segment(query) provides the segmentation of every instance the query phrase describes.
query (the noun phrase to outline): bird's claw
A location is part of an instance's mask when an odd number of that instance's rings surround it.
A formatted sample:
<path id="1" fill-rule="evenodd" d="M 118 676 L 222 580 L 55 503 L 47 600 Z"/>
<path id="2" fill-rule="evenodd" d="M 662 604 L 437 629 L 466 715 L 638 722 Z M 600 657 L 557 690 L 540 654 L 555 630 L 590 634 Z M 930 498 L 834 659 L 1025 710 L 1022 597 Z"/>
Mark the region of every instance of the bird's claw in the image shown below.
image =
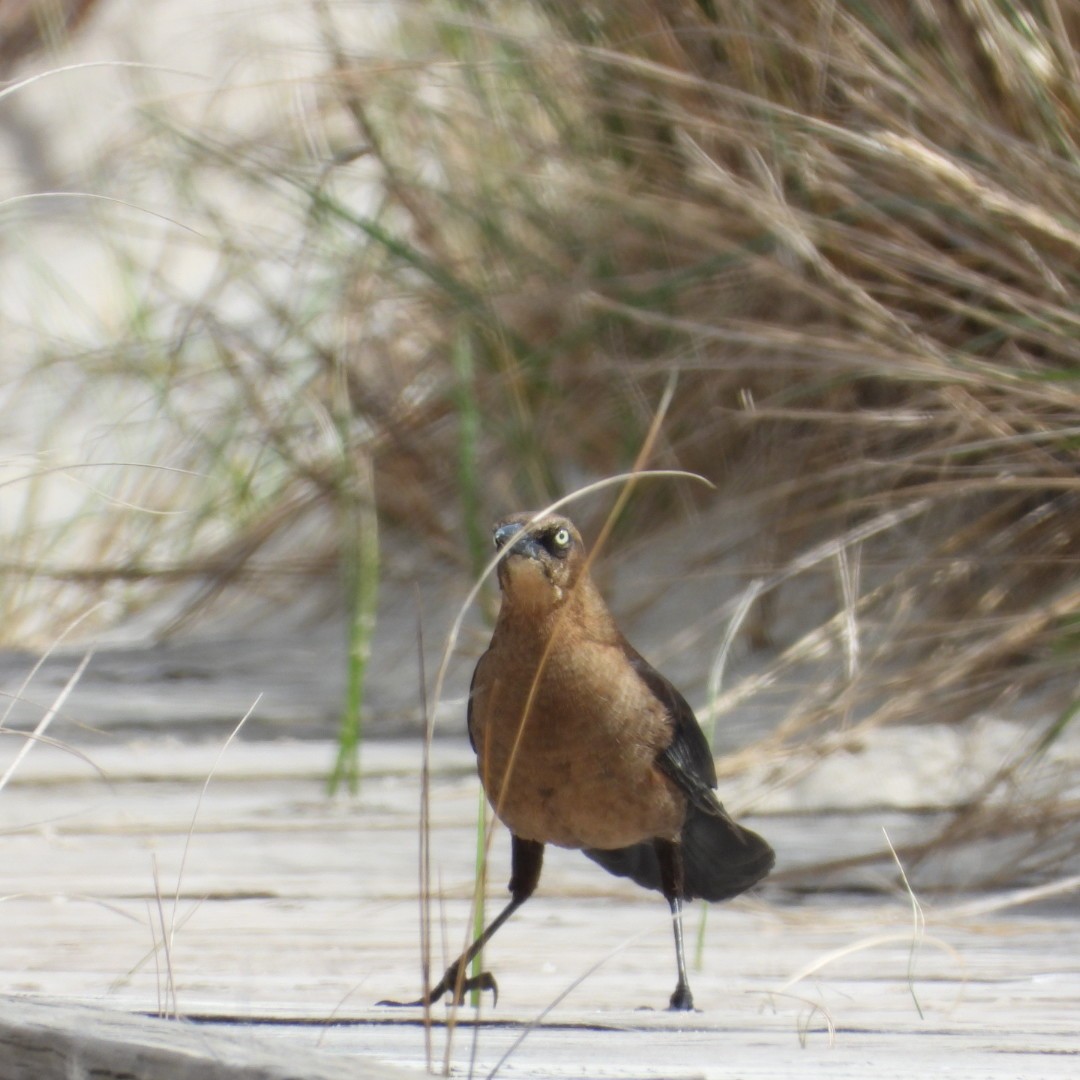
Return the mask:
<path id="1" fill-rule="evenodd" d="M 465 1004 L 465 995 L 474 991 L 491 991 L 493 996 L 493 1007 L 497 1006 L 498 994 L 498 985 L 492 973 L 487 971 L 482 971 L 477 975 L 464 979 L 459 986 L 455 983 L 454 987 L 455 993 L 454 1004 L 459 1005 Z"/>
<path id="2" fill-rule="evenodd" d="M 493 995 L 493 1007 L 497 1006 L 498 994 L 498 986 L 495 978 L 491 972 L 483 971 L 476 975 L 459 980 L 457 969 L 452 968 L 430 992 L 417 1000 L 407 1002 L 385 999 L 378 1002 L 377 1006 L 404 1007 L 427 1007 L 440 1000 L 449 992 L 453 992 L 453 1003 L 458 1006 L 465 1004 L 465 995 L 475 991 L 491 991 Z"/>

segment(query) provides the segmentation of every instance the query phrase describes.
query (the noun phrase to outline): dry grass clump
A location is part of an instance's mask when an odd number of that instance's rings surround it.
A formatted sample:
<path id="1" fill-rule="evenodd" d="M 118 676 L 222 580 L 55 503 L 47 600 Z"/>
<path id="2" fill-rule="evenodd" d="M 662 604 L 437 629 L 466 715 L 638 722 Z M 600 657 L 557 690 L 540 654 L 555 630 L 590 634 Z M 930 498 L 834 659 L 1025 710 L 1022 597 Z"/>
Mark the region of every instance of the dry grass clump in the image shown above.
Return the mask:
<path id="1" fill-rule="evenodd" d="M 535 505 L 631 462 L 667 378 L 679 378 L 655 464 L 698 471 L 720 487 L 715 501 L 671 485 L 642 489 L 620 524 L 627 539 L 688 513 L 703 516 L 693 573 L 738 564 L 731 603 L 697 629 L 715 650 L 736 613 L 752 647 L 777 649 L 765 669 L 716 698 L 729 706 L 777 682 L 801 687 L 777 737 L 780 747 L 884 722 L 960 718 L 1035 691 L 1055 728 L 1035 732 L 1024 759 L 1071 724 L 1080 619 L 1080 404 L 1077 315 L 1080 238 L 1080 6 L 984 0 L 962 3 L 631 0 L 612 5 L 477 2 L 406 5 L 376 39 L 350 8 L 318 2 L 310 10 L 325 74 L 291 90 L 263 131 L 230 139 L 210 108 L 195 120 L 157 100 L 144 113 L 143 164 L 166 165 L 173 198 L 204 238 L 170 243 L 216 256 L 196 296 L 174 289 L 158 265 L 121 341 L 107 350 L 108 377 L 144 404 L 150 387 L 165 460 L 199 475 L 170 481 L 197 510 L 154 529 L 126 518 L 125 538 L 85 572 L 113 580 L 180 576 L 205 582 L 195 602 L 241 578 L 290 580 L 343 559 L 349 571 L 355 659 L 365 654 L 380 570 L 375 521 L 423 535 L 432 549 L 475 570 L 485 553 L 487 520 L 505 508 Z M 826 614 L 784 622 L 803 579 L 828 582 Z M 330 507 L 335 524 L 297 550 L 288 530 Z M 260 208 L 260 229 L 234 227 L 237 200 Z M 64 576 L 64 568 L 41 559 L 22 568 Z M 358 709 L 363 662 L 351 687 Z"/>
<path id="2" fill-rule="evenodd" d="M 728 705 L 775 679 L 813 670 L 816 681 L 788 713 L 778 740 L 835 742 L 836 725 L 963 718 L 1038 689 L 1055 725 L 1035 732 L 1027 751 L 1057 737 L 1073 716 L 1080 541 L 1076 319 L 1078 226 L 1076 50 L 1080 25 L 1076 6 L 636 2 L 600 9 L 554 3 L 447 8 L 440 23 L 426 6 L 401 32 L 409 61 L 391 74 L 335 43 L 340 91 L 383 175 L 425 313 L 434 313 L 431 367 L 460 395 L 462 374 L 484 437 L 469 443 L 496 503 L 538 504 L 582 478 L 618 469 L 640 437 L 664 375 L 680 373 L 662 463 L 697 470 L 721 486 L 714 557 L 736 551 L 756 586 L 758 617 L 747 624 L 759 645 L 770 639 L 769 601 L 786 580 L 823 568 L 839 574 L 834 617 L 796 638 L 764 674 L 729 692 Z M 637 502 L 637 529 L 678 505 L 667 489 Z"/>
<path id="3" fill-rule="evenodd" d="M 580 477 L 616 470 L 642 432 L 662 375 L 676 369 L 681 379 L 667 432 L 666 459 L 718 482 L 730 517 L 756 522 L 750 569 L 775 574 L 819 541 L 858 534 L 859 526 L 892 511 L 898 518 L 865 556 L 875 588 L 858 600 L 864 618 L 905 596 L 917 604 L 919 617 L 903 634 L 935 661 L 934 694 L 1000 690 L 1002 670 L 1017 662 L 1051 675 L 1076 614 L 1078 541 L 1076 279 L 1078 224 L 1076 6 L 734 3 L 626 3 L 602 10 L 554 3 L 448 8 L 441 23 L 427 6 L 401 30 L 410 61 L 394 70 L 350 56 L 348 42 L 336 42 L 340 90 L 387 182 L 388 199 L 419 287 L 410 302 L 433 319 L 428 349 L 450 399 L 464 367 L 483 427 L 482 464 L 495 498 L 525 504 L 543 501 Z"/>

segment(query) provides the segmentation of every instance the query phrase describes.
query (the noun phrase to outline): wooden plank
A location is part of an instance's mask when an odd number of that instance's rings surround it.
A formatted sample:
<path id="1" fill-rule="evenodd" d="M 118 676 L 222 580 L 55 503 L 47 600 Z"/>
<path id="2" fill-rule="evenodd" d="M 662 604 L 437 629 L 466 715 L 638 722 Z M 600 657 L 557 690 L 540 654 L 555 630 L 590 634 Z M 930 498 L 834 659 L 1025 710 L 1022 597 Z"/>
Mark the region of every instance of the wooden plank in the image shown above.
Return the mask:
<path id="1" fill-rule="evenodd" d="M 308 1048 L 297 1048 L 258 1031 L 222 1032 L 187 1023 L 173 1022 L 60 1002 L 36 1002 L 9 998 L 0 999 L 0 1080 L 69 1080 L 92 1077 L 96 1080 L 326 1080 L 393 1080 L 417 1075 L 354 1056 L 344 1058 Z"/>
<path id="2" fill-rule="evenodd" d="M 265 1034 L 282 1046 L 424 1066 L 429 1043 L 419 1011 L 377 1008 L 378 998 L 415 996 L 420 984 L 416 746 L 372 744 L 365 752 L 370 771 L 358 800 L 327 800 L 321 783 L 328 744 L 243 744 L 231 746 L 204 792 L 219 747 L 148 744 L 95 750 L 108 782 L 71 755 L 34 753 L 1 798 L 0 863 L 5 869 L 0 927 L 0 993 L 71 999 L 135 1012 L 170 1007 L 256 1045 Z M 471 1010 L 460 1010 L 448 1057 L 456 1069 L 487 1074 L 539 1016 L 544 1018 L 500 1070 L 507 1076 L 809 1076 L 865 1076 L 869 1061 L 884 1080 L 923 1071 L 990 1077 L 1069 1075 L 1079 1052 L 1074 1019 L 1080 1014 L 1080 922 L 1073 907 L 1066 915 L 992 908 L 992 897 L 925 904 L 926 935 L 915 938 L 908 896 L 827 893 L 795 903 L 776 890 L 709 910 L 701 968 L 691 974 L 700 1014 L 673 1017 L 662 1010 L 673 981 L 670 923 L 662 900 L 604 874 L 577 853 L 550 850 L 539 894 L 497 935 L 486 956 L 501 985 L 499 1005 L 484 1002 L 474 1048 Z M 436 969 L 459 949 L 469 926 L 477 787 L 468 753 L 453 752 L 433 780 L 432 949 Z M 864 813 L 772 816 L 761 824 L 786 863 L 877 840 L 884 820 L 895 840 L 925 827 L 925 816 L 869 810 Z M 488 892 L 492 905 L 505 897 L 508 841 L 499 833 L 493 840 Z M 439 1025 L 429 1038 L 434 1063 L 445 1058 L 448 1029 Z M 687 932 L 696 940 L 702 912 L 691 909 Z M 453 1014 L 441 1005 L 432 1014 L 442 1024 Z"/>

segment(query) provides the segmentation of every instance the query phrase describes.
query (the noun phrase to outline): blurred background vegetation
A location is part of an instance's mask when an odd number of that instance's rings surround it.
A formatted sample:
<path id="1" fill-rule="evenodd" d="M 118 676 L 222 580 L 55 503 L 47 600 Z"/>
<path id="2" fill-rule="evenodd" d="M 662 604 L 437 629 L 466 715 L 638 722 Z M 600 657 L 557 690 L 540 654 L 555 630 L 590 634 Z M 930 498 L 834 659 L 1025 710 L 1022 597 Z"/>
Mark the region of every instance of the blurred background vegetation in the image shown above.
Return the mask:
<path id="1" fill-rule="evenodd" d="M 339 573 L 349 629 L 346 730 L 358 719 L 379 596 L 404 535 L 430 562 L 467 583 L 487 559 L 489 521 L 630 467 L 671 377 L 676 389 L 650 466 L 693 470 L 716 484 L 643 483 L 618 521 L 611 553 L 644 551 L 687 582 L 723 573 L 724 601 L 689 625 L 673 620 L 668 651 L 703 645 L 711 675 L 697 697 L 706 726 L 777 685 L 795 691 L 754 744 L 728 760 L 729 772 L 765 760 L 781 784 L 789 754 L 820 761 L 887 723 L 966 722 L 989 711 L 1017 718 L 1017 749 L 975 785 L 938 841 L 1023 832 L 1046 860 L 1080 849 L 1080 807 L 1072 788 L 1048 790 L 1037 768 L 1076 716 L 1080 621 L 1080 5 L 1073 0 L 932 3 L 921 0 L 626 0 L 605 6 L 546 0 L 361 4 L 321 0 L 243 10 L 245 38 L 213 68 L 191 71 L 159 22 L 156 51 L 125 0 L 83 5 L 4 2 L 0 14 L 37 20 L 38 38 L 0 34 L 5 143 L 15 159 L 0 207 L 0 318 L 5 320 L 0 631 L 5 647 L 43 646 L 84 613 L 83 636 L 149 610 L 157 637 L 177 631 L 219 601 L 254 590 L 284 598 Z M 95 92 L 92 74 L 55 69 L 105 58 L 150 64 L 121 71 L 123 125 L 98 144 L 82 129 L 76 197 L 45 197 L 73 181 L 52 159 L 58 128 L 38 97 L 46 80 L 72 97 Z M 608 497 L 572 511 L 592 537 L 612 504 Z M 80 43 L 105 24 L 120 32 L 111 54 Z"/>

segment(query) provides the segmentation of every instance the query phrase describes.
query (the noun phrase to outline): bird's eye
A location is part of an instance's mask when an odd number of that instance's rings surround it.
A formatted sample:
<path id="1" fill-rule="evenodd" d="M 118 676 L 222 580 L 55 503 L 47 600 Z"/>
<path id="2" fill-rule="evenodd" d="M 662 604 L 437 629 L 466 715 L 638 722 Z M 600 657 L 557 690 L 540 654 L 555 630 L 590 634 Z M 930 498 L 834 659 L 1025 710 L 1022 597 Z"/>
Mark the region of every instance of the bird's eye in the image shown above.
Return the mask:
<path id="1" fill-rule="evenodd" d="M 566 549 L 571 544 L 571 538 L 568 530 L 564 527 L 557 530 L 553 535 L 552 540 L 556 548 L 561 549 Z"/>

